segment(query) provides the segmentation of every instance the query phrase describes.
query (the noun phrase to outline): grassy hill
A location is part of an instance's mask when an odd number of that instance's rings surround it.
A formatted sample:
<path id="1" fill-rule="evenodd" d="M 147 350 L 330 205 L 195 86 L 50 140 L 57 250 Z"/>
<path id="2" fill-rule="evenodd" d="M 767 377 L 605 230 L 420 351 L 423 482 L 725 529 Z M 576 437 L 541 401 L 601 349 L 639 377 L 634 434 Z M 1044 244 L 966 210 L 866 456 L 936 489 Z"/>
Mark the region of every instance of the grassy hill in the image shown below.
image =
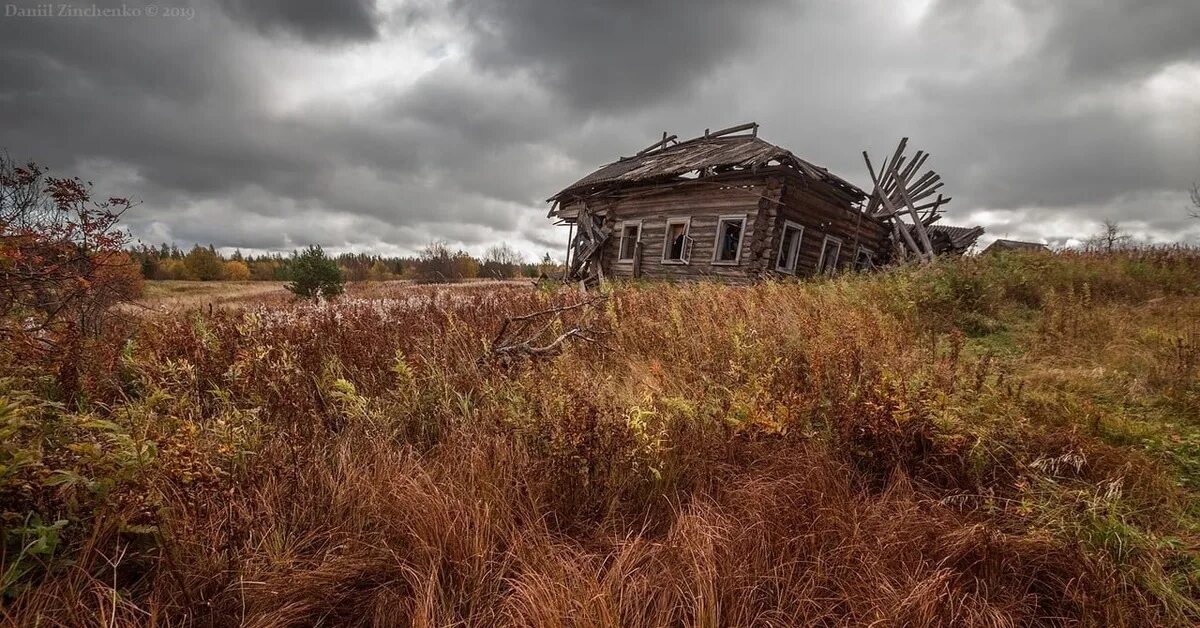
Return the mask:
<path id="1" fill-rule="evenodd" d="M 0 493 L 6 536 L 1 617 L 18 624 L 412 625 L 1194 625 L 1200 614 L 1200 256 L 1183 248 L 1110 254 L 1027 254 L 956 260 L 880 274 L 795 283 L 610 286 L 587 305 L 544 316 L 514 337 L 538 347 L 575 328 L 556 355 L 498 355 L 494 341 L 505 318 L 580 302 L 578 293 L 503 286 L 492 290 L 409 287 L 383 298 L 141 316 L 94 343 L 82 365 L 88 396 L 80 404 L 62 405 L 45 377 L 6 357 L 0 404 Z"/>

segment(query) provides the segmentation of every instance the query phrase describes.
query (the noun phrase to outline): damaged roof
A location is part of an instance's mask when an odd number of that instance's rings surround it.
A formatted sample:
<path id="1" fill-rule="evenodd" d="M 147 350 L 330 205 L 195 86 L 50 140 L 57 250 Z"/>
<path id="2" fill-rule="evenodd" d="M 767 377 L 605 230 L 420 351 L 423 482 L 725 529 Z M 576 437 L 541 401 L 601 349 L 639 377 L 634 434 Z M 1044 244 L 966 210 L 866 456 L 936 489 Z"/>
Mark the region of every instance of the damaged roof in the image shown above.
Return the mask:
<path id="1" fill-rule="evenodd" d="M 548 201 L 559 201 L 571 196 L 580 196 L 611 187 L 664 179 L 668 180 L 693 171 L 711 169 L 719 170 L 742 169 L 752 170 L 771 165 L 781 165 L 795 169 L 808 178 L 829 183 L 860 199 L 866 197 L 866 192 L 821 167 L 800 158 L 789 151 L 757 137 L 757 123 L 751 123 L 677 143 L 670 144 L 674 137 L 664 137 L 661 141 L 632 157 L 625 157 L 598 169 L 551 197 Z M 751 133 L 731 134 L 751 129 Z"/>
<path id="2" fill-rule="evenodd" d="M 946 236 L 953 245 L 958 248 L 969 248 L 984 232 L 983 226 L 967 227 L 935 224 L 928 228 L 930 233 L 940 233 Z"/>

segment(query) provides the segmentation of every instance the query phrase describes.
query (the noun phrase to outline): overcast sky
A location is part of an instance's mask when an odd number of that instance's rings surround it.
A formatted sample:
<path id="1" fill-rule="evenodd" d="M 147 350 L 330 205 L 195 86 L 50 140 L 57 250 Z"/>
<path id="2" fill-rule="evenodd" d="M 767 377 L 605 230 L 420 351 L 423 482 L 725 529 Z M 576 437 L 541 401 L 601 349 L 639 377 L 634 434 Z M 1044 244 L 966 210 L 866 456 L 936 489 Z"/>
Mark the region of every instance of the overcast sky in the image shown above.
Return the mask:
<path id="1" fill-rule="evenodd" d="M 666 130 L 686 137 L 749 120 L 761 123 L 760 136 L 866 186 L 860 152 L 887 153 L 902 135 L 929 152 L 953 199 L 944 223 L 985 226 L 992 237 L 1062 242 L 1091 233 L 1107 217 L 1147 240 L 1200 242 L 1200 220 L 1187 218 L 1188 186 L 1200 176 L 1200 0 L 743 0 L 614 1 L 561 0 L 297 0 L 125 1 L 126 16 L 28 16 L 38 2 L 0 0 L 0 146 L 16 159 L 33 160 L 95 182 L 100 193 L 135 196 L 142 204 L 127 215 L 133 233 L 147 242 L 205 243 L 254 250 L 287 250 L 313 242 L 335 249 L 408 254 L 434 238 L 477 252 L 504 240 L 533 256 L 548 250 L 561 258 L 567 234 L 547 221 L 545 198 L 603 164 L 644 147 Z M 119 7 L 123 4 L 87 1 L 75 7 Z"/>

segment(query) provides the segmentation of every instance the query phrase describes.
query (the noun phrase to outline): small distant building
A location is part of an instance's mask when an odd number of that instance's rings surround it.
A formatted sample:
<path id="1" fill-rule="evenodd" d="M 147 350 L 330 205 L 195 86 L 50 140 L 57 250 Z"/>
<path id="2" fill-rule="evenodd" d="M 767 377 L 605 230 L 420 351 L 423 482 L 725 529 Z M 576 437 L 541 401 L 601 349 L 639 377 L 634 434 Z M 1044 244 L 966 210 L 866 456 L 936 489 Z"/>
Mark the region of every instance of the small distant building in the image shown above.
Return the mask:
<path id="1" fill-rule="evenodd" d="M 1046 245 L 1041 243 L 1021 241 L 1002 239 L 998 239 L 983 250 L 982 254 L 990 254 L 1016 251 L 1029 252 L 1050 251 Z"/>

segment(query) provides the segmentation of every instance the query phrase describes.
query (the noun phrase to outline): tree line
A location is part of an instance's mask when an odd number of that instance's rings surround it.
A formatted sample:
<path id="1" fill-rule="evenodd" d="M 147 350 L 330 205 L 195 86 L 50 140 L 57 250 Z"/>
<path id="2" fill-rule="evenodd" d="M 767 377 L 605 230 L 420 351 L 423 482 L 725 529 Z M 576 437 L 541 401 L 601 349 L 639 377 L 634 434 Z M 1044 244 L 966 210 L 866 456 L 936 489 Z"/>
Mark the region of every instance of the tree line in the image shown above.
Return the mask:
<path id="1" fill-rule="evenodd" d="M 328 257 L 345 281 L 379 281 L 405 279 L 422 282 L 453 282 L 474 279 L 502 279 L 552 277 L 561 274 L 561 266 L 553 260 L 548 252 L 537 262 L 528 262 L 519 251 L 507 244 L 498 244 L 487 249 L 482 256 L 477 257 L 464 250 L 454 250 L 446 242 L 434 241 L 426 245 L 414 256 L 385 256 L 362 253 L 344 253 Z M 254 255 L 235 250 L 231 255 L 224 255 L 211 244 L 207 246 L 195 245 L 186 252 L 174 244 L 164 243 L 158 246 L 141 244 L 127 249 L 127 253 L 135 260 L 144 278 L 156 280 L 219 281 L 291 281 L 305 253 L 293 251 L 289 256 L 278 253 Z"/>

